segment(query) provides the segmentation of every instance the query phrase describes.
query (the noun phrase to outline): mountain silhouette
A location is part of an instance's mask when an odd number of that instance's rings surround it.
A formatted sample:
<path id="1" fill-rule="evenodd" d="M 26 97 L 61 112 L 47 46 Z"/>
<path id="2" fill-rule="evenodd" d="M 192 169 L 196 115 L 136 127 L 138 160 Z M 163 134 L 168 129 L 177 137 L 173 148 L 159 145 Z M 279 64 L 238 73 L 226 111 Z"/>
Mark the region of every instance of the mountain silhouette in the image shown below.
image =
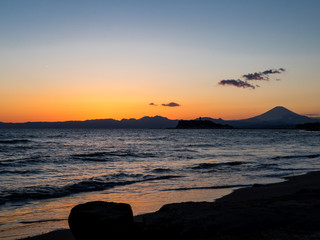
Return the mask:
<path id="1" fill-rule="evenodd" d="M 281 106 L 278 106 L 270 110 L 265 113 L 255 117 L 251 118 L 251 120 L 267 121 L 271 122 L 274 121 L 289 122 L 293 122 L 298 123 L 308 121 L 309 119 L 308 117 L 297 114 Z"/>
<path id="2" fill-rule="evenodd" d="M 150 117 L 146 116 L 139 119 L 123 119 L 119 121 L 112 119 L 101 119 L 81 121 L 50 122 L 37 122 L 15 123 L 4 123 L 0 122 L 0 128 L 105 128 L 118 129 L 122 128 L 129 129 L 127 128 L 140 129 L 149 129 L 154 128 L 158 129 L 171 128 L 175 128 L 178 124 L 179 120 L 171 120 L 165 117 L 159 116 Z M 293 112 L 284 107 L 278 106 L 260 115 L 251 118 L 240 120 L 228 120 L 208 118 L 202 118 L 203 121 L 209 120 L 215 124 L 229 125 L 235 128 L 295 128 L 297 124 L 312 123 L 317 121 L 317 119 L 307 117 Z"/>
<path id="3" fill-rule="evenodd" d="M 250 118 L 241 120 L 231 121 L 226 121 L 231 125 L 238 128 L 294 128 L 297 124 L 301 124 L 310 122 L 314 122 L 314 119 L 295 113 L 282 106 L 278 106 L 260 115 Z"/>

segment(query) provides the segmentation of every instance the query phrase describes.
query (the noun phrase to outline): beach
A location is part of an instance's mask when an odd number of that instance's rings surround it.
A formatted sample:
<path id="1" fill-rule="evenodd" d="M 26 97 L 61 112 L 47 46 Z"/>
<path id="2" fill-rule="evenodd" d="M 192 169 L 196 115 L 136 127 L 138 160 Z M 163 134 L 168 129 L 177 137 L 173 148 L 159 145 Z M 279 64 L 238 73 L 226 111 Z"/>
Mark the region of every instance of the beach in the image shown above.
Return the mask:
<path id="1" fill-rule="evenodd" d="M 134 221 L 142 226 L 138 237 L 145 239 L 263 239 L 320 239 L 320 171 L 315 171 L 303 175 L 287 177 L 285 182 L 262 185 L 264 184 L 254 184 L 250 187 L 237 189 L 230 194 L 223 197 L 213 202 L 189 202 L 164 205 L 161 209 L 156 212 L 135 216 Z M 55 231 L 42 235 L 24 239 L 33 240 L 51 239 L 68 240 L 73 239 L 71 232 L 68 229 Z"/>

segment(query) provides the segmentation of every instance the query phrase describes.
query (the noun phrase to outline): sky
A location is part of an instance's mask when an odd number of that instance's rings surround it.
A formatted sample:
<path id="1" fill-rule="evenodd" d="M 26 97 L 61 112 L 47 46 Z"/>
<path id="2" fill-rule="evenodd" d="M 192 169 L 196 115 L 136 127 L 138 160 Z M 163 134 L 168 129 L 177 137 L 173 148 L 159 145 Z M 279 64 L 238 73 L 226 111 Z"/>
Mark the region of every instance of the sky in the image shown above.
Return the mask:
<path id="1" fill-rule="evenodd" d="M 0 122 L 57 121 L 113 118 L 117 119 L 159 115 L 173 119 L 192 119 L 200 117 L 222 118 L 227 120 L 249 118 L 263 113 L 276 106 L 283 106 L 299 114 L 320 118 L 320 0 L 270 0 L 266 1 L 246 0 L 163 0 L 159 1 L 139 0 L 0 0 Z"/>

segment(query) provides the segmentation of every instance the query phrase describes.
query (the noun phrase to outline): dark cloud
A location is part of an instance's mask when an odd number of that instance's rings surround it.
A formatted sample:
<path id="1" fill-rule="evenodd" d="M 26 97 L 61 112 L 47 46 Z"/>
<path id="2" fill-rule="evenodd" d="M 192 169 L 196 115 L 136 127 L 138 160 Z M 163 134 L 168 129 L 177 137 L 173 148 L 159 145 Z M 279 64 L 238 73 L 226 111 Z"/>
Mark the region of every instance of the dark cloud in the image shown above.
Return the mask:
<path id="1" fill-rule="evenodd" d="M 279 74 L 285 71 L 285 69 L 284 68 L 280 68 L 278 69 L 273 69 L 267 70 L 263 72 L 262 73 L 266 75 L 267 74 Z"/>
<path id="2" fill-rule="evenodd" d="M 259 73 L 255 72 L 256 73 L 249 73 L 241 76 L 247 80 L 269 80 L 269 79 L 266 75 L 266 78 L 263 73 Z"/>
<path id="3" fill-rule="evenodd" d="M 244 78 L 246 79 L 244 80 L 262 80 L 269 81 L 269 76 L 267 75 L 274 74 L 279 74 L 285 71 L 285 69 L 284 68 L 281 68 L 277 69 L 272 69 L 266 70 L 262 72 L 249 73 L 241 76 Z"/>
<path id="4" fill-rule="evenodd" d="M 286 71 L 284 68 L 280 68 L 278 69 L 272 69 L 266 70 L 262 72 L 249 73 L 241 76 L 245 79 L 243 80 L 239 79 L 235 79 L 221 80 L 218 84 L 223 86 L 225 85 L 229 85 L 234 86 L 240 88 L 249 88 L 254 89 L 257 87 L 261 87 L 258 85 L 253 85 L 247 82 L 247 81 L 256 80 L 260 80 L 269 81 L 269 75 L 272 74 L 279 74 Z M 275 79 L 278 81 L 281 79 Z"/>
<path id="5" fill-rule="evenodd" d="M 227 80 L 222 80 L 217 84 L 224 86 L 224 85 L 228 85 L 235 86 L 239 88 L 250 88 L 255 89 L 255 86 L 248 83 L 239 79 L 229 79 Z"/>
<path id="6" fill-rule="evenodd" d="M 182 106 L 180 104 L 173 102 L 171 102 L 167 104 L 162 104 L 162 106 L 171 107 L 175 107 Z"/>
<path id="7" fill-rule="evenodd" d="M 152 102 L 153 103 L 149 103 L 150 106 L 157 106 L 157 104 L 156 104 Z"/>

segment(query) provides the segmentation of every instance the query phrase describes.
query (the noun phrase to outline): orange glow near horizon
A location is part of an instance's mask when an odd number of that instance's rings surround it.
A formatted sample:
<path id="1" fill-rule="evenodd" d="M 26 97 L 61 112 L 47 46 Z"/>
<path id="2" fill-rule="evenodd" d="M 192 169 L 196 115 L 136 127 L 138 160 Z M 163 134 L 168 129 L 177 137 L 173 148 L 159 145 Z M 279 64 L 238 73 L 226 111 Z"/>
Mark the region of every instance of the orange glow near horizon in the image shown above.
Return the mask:
<path id="1" fill-rule="evenodd" d="M 261 114 L 278 105 L 268 105 L 260 107 L 254 106 L 251 108 L 245 107 L 235 107 L 231 104 L 213 106 L 209 103 L 200 105 L 191 101 L 185 101 L 178 107 L 165 107 L 158 103 L 157 106 L 150 106 L 148 101 L 144 99 L 134 98 L 130 98 L 129 100 L 113 98 L 109 98 L 105 99 L 97 97 L 87 96 L 86 98 L 82 97 L 65 99 L 63 98 L 58 99 L 54 98 L 44 98 L 38 101 L 32 99 L 28 99 L 22 103 L 18 101 L 11 101 L 9 105 L 1 105 L 0 122 L 39 122 L 43 121 L 47 122 L 64 121 L 80 121 L 94 119 L 107 119 L 111 118 L 117 120 L 133 118 L 138 119 L 147 116 L 162 116 L 171 119 L 194 119 L 200 117 L 204 117 L 221 118 L 225 120 L 234 120 L 250 118 Z M 303 108 L 299 110 L 283 105 L 287 108 L 299 114 L 308 115 L 308 109 Z M 320 117 L 315 114 L 311 117 Z"/>
<path id="2" fill-rule="evenodd" d="M 106 119 L 111 118 L 117 120 L 132 118 L 138 119 L 147 116 L 162 116 L 171 119 L 193 119 L 201 117 L 221 118 L 227 120 L 234 120 L 250 118 L 261 114 L 276 106 L 283 106 L 299 114 L 306 115 L 311 114 L 315 117 L 320 116 L 317 106 L 318 102 L 313 100 L 319 98 L 316 88 L 305 93 L 300 88 L 290 93 L 283 94 L 285 85 L 275 90 L 271 89 L 261 90 L 262 89 L 252 90 L 213 86 L 209 87 L 205 84 L 186 84 L 179 88 L 179 81 L 168 88 L 166 84 L 154 84 L 144 85 L 143 80 L 138 84 L 136 79 L 130 82 L 120 81 L 112 84 L 102 83 L 92 80 L 92 84 L 84 83 L 75 86 L 71 85 L 72 81 L 59 88 L 51 85 L 37 87 L 42 89 L 24 88 L 12 88 L 2 92 L 2 97 L 5 101 L 0 101 L 0 122 L 23 122 L 48 121 L 46 122 L 99 119 Z M 161 104 L 175 102 L 181 105 L 177 107 L 166 107 Z M 302 95 L 307 100 L 308 104 L 301 102 Z M 158 106 L 150 106 L 151 101 Z M 270 99 L 270 91 L 273 95 Z"/>

